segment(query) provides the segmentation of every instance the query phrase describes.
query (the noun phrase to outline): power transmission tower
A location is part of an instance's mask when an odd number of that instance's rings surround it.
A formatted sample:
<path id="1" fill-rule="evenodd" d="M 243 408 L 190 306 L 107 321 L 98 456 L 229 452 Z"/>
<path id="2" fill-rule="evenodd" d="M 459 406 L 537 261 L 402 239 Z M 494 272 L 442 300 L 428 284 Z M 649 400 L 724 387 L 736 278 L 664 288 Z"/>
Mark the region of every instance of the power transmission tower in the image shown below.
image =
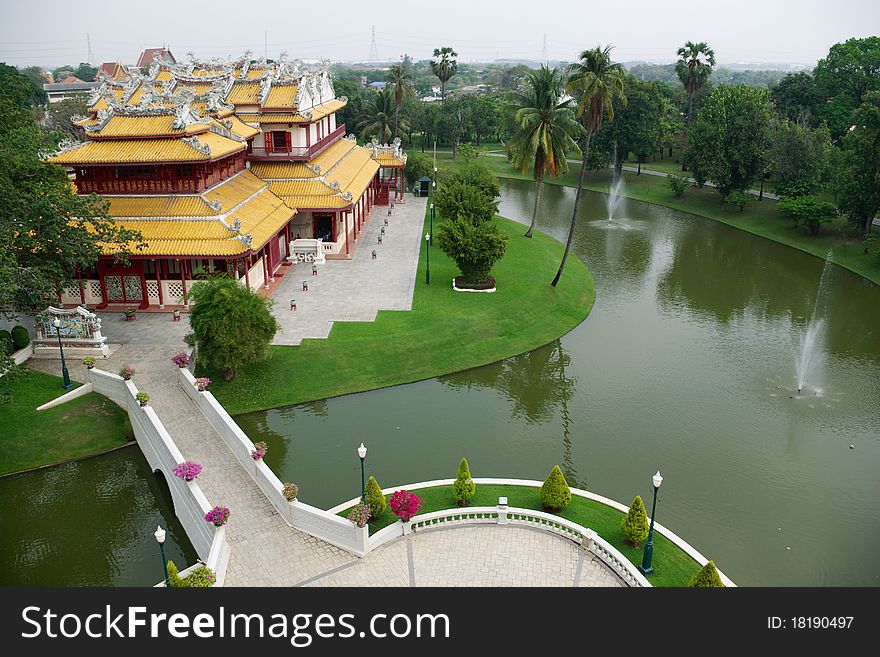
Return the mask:
<path id="1" fill-rule="evenodd" d="M 94 63 L 94 58 L 91 45 L 90 39 L 90 35 L 91 34 L 87 33 L 87 40 L 88 50 L 87 55 L 86 62 L 93 66 Z"/>
<path id="2" fill-rule="evenodd" d="M 543 44 L 541 57 L 541 61 L 544 65 L 549 66 L 547 50 L 547 37 L 545 32 L 543 38 Z"/>
<path id="3" fill-rule="evenodd" d="M 373 24 L 372 29 L 372 38 L 370 51 L 369 58 L 370 61 L 374 61 L 378 60 L 378 54 L 375 33 L 375 27 Z"/>

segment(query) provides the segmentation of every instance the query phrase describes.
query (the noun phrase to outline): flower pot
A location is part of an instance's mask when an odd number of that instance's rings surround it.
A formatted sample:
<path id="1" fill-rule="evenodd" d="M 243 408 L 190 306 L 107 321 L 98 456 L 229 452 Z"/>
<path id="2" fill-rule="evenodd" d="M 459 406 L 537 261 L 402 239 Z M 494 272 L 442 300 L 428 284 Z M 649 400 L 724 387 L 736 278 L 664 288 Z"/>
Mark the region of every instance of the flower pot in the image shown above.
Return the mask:
<path id="1" fill-rule="evenodd" d="M 143 407 L 147 406 L 148 402 L 146 401 L 139 401 L 139 405 L 142 407 Z"/>
<path id="2" fill-rule="evenodd" d="M 86 365 L 87 369 L 89 369 L 89 370 L 94 368 L 96 366 L 93 364 L 91 365 Z"/>
<path id="3" fill-rule="evenodd" d="M 188 476 L 184 478 L 185 481 L 190 482 L 194 480 L 196 478 L 192 476 Z"/>

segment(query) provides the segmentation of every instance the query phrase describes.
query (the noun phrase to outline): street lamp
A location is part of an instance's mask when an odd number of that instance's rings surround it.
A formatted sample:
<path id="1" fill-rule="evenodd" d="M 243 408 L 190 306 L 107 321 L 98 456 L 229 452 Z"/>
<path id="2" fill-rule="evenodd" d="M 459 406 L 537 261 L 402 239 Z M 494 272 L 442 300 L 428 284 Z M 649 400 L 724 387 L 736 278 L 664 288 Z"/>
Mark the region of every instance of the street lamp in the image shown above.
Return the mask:
<path id="1" fill-rule="evenodd" d="M 171 585 L 168 572 L 167 561 L 165 555 L 164 544 L 166 533 L 159 525 L 154 535 L 159 545 L 163 565 L 165 582 L 165 587 L 169 589 Z"/>
<path id="2" fill-rule="evenodd" d="M 362 442 L 358 448 L 357 447 L 357 452 L 361 462 L 362 486 L 362 503 L 366 505 L 365 482 L 365 478 L 364 463 L 367 452 L 367 449 Z"/>
<path id="3" fill-rule="evenodd" d="M 53 326 L 55 327 L 58 340 L 61 359 L 63 382 L 63 387 L 68 390 L 73 387 L 69 375 L 64 356 L 62 342 L 60 332 L 61 322 L 59 318 L 56 318 L 53 322 Z"/>
<path id="4" fill-rule="evenodd" d="M 433 222 L 435 211 L 434 205 L 433 201 L 430 205 L 430 212 L 431 210 L 430 219 L 430 235 L 433 236 Z M 430 245 L 433 246 L 433 238 L 431 237 L 429 241 Z"/>
<path id="5" fill-rule="evenodd" d="M 658 489 L 662 483 L 663 479 L 659 471 L 652 477 L 653 489 L 653 498 L 651 520 L 648 537 L 644 550 L 642 563 L 638 569 L 645 575 L 651 574 L 654 570 L 651 564 L 653 551 L 653 540 L 654 521 Z"/>
<path id="6" fill-rule="evenodd" d="M 429 252 L 429 248 L 426 248 L 426 285 L 430 285 L 430 273 Z M 431 234 L 425 234 L 426 247 L 430 246 L 431 240 Z"/>

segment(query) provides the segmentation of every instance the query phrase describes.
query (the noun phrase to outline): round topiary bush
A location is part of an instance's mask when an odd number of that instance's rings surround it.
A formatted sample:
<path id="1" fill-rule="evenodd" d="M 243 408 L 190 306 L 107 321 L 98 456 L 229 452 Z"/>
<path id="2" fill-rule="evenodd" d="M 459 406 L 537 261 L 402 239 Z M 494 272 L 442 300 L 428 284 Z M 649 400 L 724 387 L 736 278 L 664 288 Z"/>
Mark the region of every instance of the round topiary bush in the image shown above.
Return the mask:
<path id="1" fill-rule="evenodd" d="M 708 561 L 702 569 L 696 573 L 689 583 L 689 587 L 708 588 L 723 588 L 725 587 L 718 573 L 713 561 Z"/>
<path id="2" fill-rule="evenodd" d="M 11 332 L 11 336 L 15 350 L 19 350 L 27 347 L 30 343 L 30 338 L 27 329 L 19 325 L 14 327 Z"/>
<path id="3" fill-rule="evenodd" d="M 12 336 L 10 332 L 6 330 L 0 330 L 0 354 L 8 356 L 12 354 L 14 350 L 14 345 Z"/>
<path id="4" fill-rule="evenodd" d="M 555 465 L 542 486 L 540 490 L 540 500 L 545 509 L 549 511 L 559 511 L 569 504 L 571 500 L 571 495 L 570 488 L 559 466 Z"/>
<path id="5" fill-rule="evenodd" d="M 377 518 L 384 514 L 388 507 L 386 499 L 375 477 L 371 475 L 366 484 L 366 503 L 369 505 L 372 518 Z"/>
<path id="6" fill-rule="evenodd" d="M 466 458 L 462 458 L 458 470 L 456 479 L 453 485 L 453 496 L 456 503 L 459 506 L 467 505 L 475 493 L 476 486 L 471 476 Z"/>
<path id="7" fill-rule="evenodd" d="M 645 539 L 649 532 L 649 526 L 645 508 L 640 496 L 635 497 L 627 515 L 621 523 L 621 528 L 626 542 L 633 547 L 638 547 Z"/>

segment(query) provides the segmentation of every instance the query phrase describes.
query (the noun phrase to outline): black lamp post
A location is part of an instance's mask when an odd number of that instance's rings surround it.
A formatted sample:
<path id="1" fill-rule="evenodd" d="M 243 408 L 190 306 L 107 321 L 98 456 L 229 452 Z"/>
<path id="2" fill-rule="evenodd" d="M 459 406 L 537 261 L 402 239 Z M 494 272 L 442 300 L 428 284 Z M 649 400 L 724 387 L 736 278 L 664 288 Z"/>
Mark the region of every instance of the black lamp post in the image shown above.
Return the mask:
<path id="1" fill-rule="evenodd" d="M 362 486 L 362 494 L 361 498 L 363 504 L 366 504 L 365 483 L 365 473 L 364 466 L 365 458 L 367 453 L 367 449 L 362 442 L 357 449 L 358 455 L 360 459 L 361 464 Z"/>
<path id="2" fill-rule="evenodd" d="M 429 242 L 432 247 L 433 243 L 433 221 L 435 213 L 434 203 L 432 201 L 430 204 L 430 231 L 429 235 L 431 236 Z"/>
<path id="3" fill-rule="evenodd" d="M 68 390 L 73 387 L 72 385 L 64 356 L 61 336 L 60 333 L 61 322 L 59 318 L 56 318 L 53 322 L 53 326 L 55 327 L 58 340 L 61 359 L 63 382 L 63 387 Z"/>
<path id="4" fill-rule="evenodd" d="M 154 535 L 159 545 L 163 565 L 165 586 L 167 588 L 171 587 L 167 565 L 167 560 L 165 556 L 164 544 L 166 533 L 159 525 Z"/>
<path id="5" fill-rule="evenodd" d="M 659 471 L 652 477 L 653 489 L 653 498 L 651 520 L 647 541 L 644 548 L 642 564 L 639 566 L 639 570 L 645 575 L 651 574 L 654 570 L 652 566 L 653 542 L 654 521 L 658 489 L 662 483 L 663 479 Z"/>
<path id="6" fill-rule="evenodd" d="M 430 285 L 430 276 L 429 249 L 431 237 L 429 233 L 425 235 L 426 247 L 426 285 Z"/>

